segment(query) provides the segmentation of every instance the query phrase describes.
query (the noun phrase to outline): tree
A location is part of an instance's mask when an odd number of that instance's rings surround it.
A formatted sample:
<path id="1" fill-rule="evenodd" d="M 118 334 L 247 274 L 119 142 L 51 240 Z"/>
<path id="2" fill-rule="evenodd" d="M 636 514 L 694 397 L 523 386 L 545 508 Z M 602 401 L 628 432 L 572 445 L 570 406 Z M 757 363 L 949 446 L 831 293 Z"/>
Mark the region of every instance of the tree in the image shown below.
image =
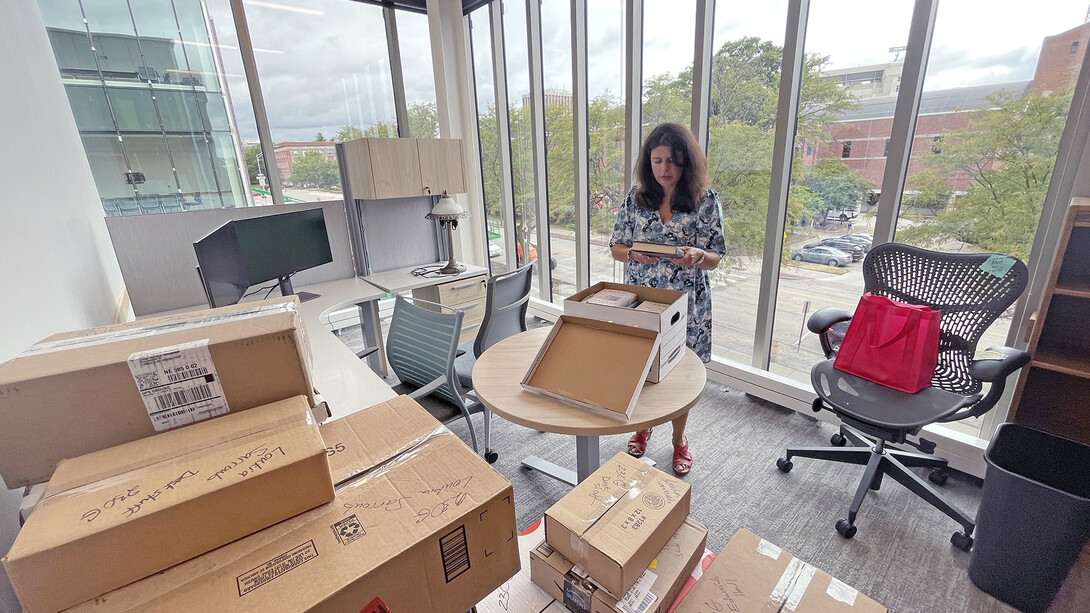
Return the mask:
<path id="1" fill-rule="evenodd" d="M 330 187 L 336 185 L 339 179 L 339 172 L 335 161 L 326 159 L 325 156 L 315 151 L 308 151 L 294 160 L 292 171 L 292 181 L 306 186 L 311 185 L 318 187 Z"/>
<path id="2" fill-rule="evenodd" d="M 246 147 L 243 152 L 245 160 L 250 183 L 253 185 L 259 185 L 258 175 L 260 171 L 258 160 L 261 150 L 260 145 L 251 145 Z"/>
<path id="3" fill-rule="evenodd" d="M 363 133 L 358 126 L 351 125 L 345 125 L 340 127 L 337 133 L 333 138 L 333 141 L 338 142 L 344 142 L 364 137 Z"/>
<path id="4" fill-rule="evenodd" d="M 950 180 L 963 176 L 971 180 L 967 193 L 956 198 L 938 212 L 934 219 L 899 232 L 898 237 L 905 242 L 926 246 L 954 240 L 972 245 L 975 249 L 1011 254 L 1024 260 L 1028 258 L 1050 179 L 1071 100 L 1070 89 L 1045 96 L 1027 95 L 1019 98 L 1004 92 L 991 96 L 981 109 L 971 111 L 968 125 L 964 128 L 944 133 L 941 152 L 927 157 L 929 169 Z"/>
<path id="5" fill-rule="evenodd" d="M 438 138 L 439 134 L 438 117 L 437 108 L 435 103 L 414 103 L 408 107 L 409 135 L 414 138 Z"/>
<path id="6" fill-rule="evenodd" d="M 811 202 L 811 207 L 817 204 L 817 209 L 809 211 L 824 222 L 831 210 L 854 210 L 859 206 L 872 186 L 866 178 L 855 172 L 845 163 L 838 158 L 823 159 L 809 169 L 800 183 L 812 193 L 820 197 L 820 203 Z"/>
<path id="7" fill-rule="evenodd" d="M 315 142 L 323 142 L 326 140 L 322 132 L 317 132 L 314 138 Z"/>

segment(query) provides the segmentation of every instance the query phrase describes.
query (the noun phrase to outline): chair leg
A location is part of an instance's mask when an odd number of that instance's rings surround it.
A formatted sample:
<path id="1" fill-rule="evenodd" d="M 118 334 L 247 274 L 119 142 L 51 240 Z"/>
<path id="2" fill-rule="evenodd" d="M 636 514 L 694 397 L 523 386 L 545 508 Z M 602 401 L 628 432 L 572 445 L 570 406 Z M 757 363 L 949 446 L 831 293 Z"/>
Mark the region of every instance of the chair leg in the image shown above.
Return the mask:
<path id="1" fill-rule="evenodd" d="M 865 497 L 874 482 L 876 478 L 880 477 L 880 472 L 882 468 L 883 458 L 881 454 L 867 450 L 869 455 L 863 477 L 858 487 L 849 509 L 847 519 L 849 524 L 854 524 L 857 515 Z"/>
<path id="2" fill-rule="evenodd" d="M 949 503 L 932 487 L 925 481 L 912 472 L 903 464 L 895 458 L 887 457 L 885 462 L 889 465 L 885 470 L 891 477 L 936 508 L 962 525 L 966 536 L 971 536 L 975 524 L 966 514 Z"/>
<path id="3" fill-rule="evenodd" d="M 931 455 L 907 451 L 887 449 L 888 453 L 906 467 L 913 468 L 948 468 L 948 459 L 937 457 Z"/>
<path id="4" fill-rule="evenodd" d="M 874 445 L 873 441 L 869 440 L 861 433 L 845 425 L 841 425 L 840 430 L 840 434 L 846 438 L 853 446 L 862 447 L 870 447 Z"/>
<path id="5" fill-rule="evenodd" d="M 864 465 L 868 463 L 871 453 L 871 449 L 863 447 L 807 447 L 803 448 L 787 448 L 786 457 L 788 461 L 793 457 L 811 458 L 851 464 Z"/>
<path id="6" fill-rule="evenodd" d="M 498 454 L 492 451 L 490 447 L 490 425 L 492 413 L 487 409 L 483 409 L 483 426 L 485 458 L 489 463 L 494 463 L 498 458 Z"/>

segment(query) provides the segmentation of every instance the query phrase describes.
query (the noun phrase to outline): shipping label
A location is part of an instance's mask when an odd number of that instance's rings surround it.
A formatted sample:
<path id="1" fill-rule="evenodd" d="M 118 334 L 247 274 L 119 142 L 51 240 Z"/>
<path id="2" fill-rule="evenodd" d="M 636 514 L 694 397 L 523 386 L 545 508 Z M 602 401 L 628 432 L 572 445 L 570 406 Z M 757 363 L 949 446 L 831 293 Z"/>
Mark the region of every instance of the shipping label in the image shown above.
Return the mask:
<path id="1" fill-rule="evenodd" d="M 314 541 L 310 540 L 236 577 L 238 592 L 240 597 L 245 595 L 276 579 L 303 564 L 318 557 Z"/>
<path id="2" fill-rule="evenodd" d="M 621 613 L 644 613 L 654 604 L 658 596 L 650 591 L 657 579 L 657 574 L 646 568 L 635 583 L 618 603 L 618 607 Z"/>
<path id="3" fill-rule="evenodd" d="M 208 338 L 196 341 L 131 354 L 127 362 L 154 428 L 158 432 L 229 413 L 229 408 L 214 364 L 208 348 Z"/>

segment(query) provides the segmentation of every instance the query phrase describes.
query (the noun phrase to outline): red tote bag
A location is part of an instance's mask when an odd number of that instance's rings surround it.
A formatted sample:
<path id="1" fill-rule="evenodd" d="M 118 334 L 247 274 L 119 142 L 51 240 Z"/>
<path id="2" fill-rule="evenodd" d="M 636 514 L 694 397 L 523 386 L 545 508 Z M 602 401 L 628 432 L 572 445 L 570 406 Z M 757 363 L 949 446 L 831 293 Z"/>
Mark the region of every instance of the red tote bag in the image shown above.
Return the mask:
<path id="1" fill-rule="evenodd" d="M 907 393 L 914 393 L 929 386 L 937 364 L 941 312 L 925 306 L 900 303 L 868 292 L 862 296 L 834 361 L 834 368 Z"/>

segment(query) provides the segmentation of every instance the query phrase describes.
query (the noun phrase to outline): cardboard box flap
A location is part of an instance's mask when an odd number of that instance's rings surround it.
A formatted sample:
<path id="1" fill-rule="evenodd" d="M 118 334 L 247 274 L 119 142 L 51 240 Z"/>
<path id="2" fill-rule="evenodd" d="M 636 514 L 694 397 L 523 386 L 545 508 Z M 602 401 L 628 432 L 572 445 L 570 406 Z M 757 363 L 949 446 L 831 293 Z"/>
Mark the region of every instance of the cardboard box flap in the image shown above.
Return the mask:
<path id="1" fill-rule="evenodd" d="M 310 611 L 367 573 L 379 568 L 424 539 L 452 530 L 451 525 L 478 520 L 479 504 L 503 496 L 510 497 L 510 483 L 476 456 L 450 431 L 431 436 L 382 466 L 382 470 L 371 470 L 341 485 L 334 501 L 162 572 L 75 607 L 72 611 L 193 610 L 196 602 L 234 603 L 225 610 L 248 611 L 283 605 L 283 595 L 264 586 L 287 574 L 293 586 L 305 587 L 292 596 L 293 610 Z M 328 555 L 351 557 L 351 564 L 327 565 L 307 563 Z M 494 535 L 501 542 L 516 539 L 512 528 L 511 535 Z M 428 575 L 423 569 L 412 581 L 425 582 Z M 455 549 L 452 563 L 457 564 L 459 552 Z M 458 528 L 453 528 L 452 539 L 459 537 Z M 368 409 L 353 416 L 365 417 Z M 446 608 L 437 601 L 435 610 Z M 439 569 L 441 583 L 444 568 Z"/>
<path id="2" fill-rule="evenodd" d="M 40 378 L 124 361 L 135 352 L 147 350 L 147 337 L 155 335 L 157 346 L 168 347 L 202 338 L 213 344 L 299 329 L 301 338 L 305 339 L 296 298 L 251 303 L 245 308 L 228 309 L 225 313 L 218 309 L 145 320 L 53 335 L 27 349 L 14 359 L 0 365 L 0 386 L 32 375 Z"/>
<path id="3" fill-rule="evenodd" d="M 563 315 L 557 321 L 522 382 L 523 388 L 572 401 L 583 406 L 602 409 L 604 413 L 625 418 L 635 405 L 651 364 L 659 349 L 659 338 L 656 332 L 602 321 Z"/>
<path id="4" fill-rule="evenodd" d="M 320 430 L 326 443 L 334 485 L 340 484 L 418 446 L 426 439 L 448 430 L 409 396 L 403 395 L 353 414 L 321 425 Z"/>
<path id="5" fill-rule="evenodd" d="M 116 477 L 138 469 L 218 447 L 235 440 L 240 440 L 256 434 L 293 427 L 300 424 L 313 425 L 315 421 L 309 410 L 309 403 L 305 397 L 299 396 L 267 405 L 259 409 L 226 415 L 221 418 L 199 422 L 189 427 L 166 431 L 158 435 L 83 455 L 76 459 L 62 460 L 48 483 L 45 498 L 111 477 Z"/>

